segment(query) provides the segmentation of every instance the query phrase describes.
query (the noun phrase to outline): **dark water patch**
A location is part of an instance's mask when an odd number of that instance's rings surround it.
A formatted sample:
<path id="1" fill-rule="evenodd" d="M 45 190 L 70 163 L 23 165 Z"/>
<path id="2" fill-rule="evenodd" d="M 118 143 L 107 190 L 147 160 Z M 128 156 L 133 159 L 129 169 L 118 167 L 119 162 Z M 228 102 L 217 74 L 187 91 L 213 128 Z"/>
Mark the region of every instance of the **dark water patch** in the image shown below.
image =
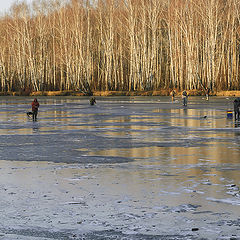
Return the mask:
<path id="1" fill-rule="evenodd" d="M 238 164 L 239 165 L 229 164 L 221 164 L 223 165 L 216 166 L 216 170 L 220 172 L 229 172 L 227 171 L 232 172 L 239 172 L 240 170 L 240 165 Z"/>
<path id="2" fill-rule="evenodd" d="M 95 156 L 89 156 L 88 151 L 91 152 L 102 150 L 106 152 L 110 149 L 138 149 L 150 147 L 166 148 L 167 147 L 197 147 L 206 145 L 201 139 L 199 143 L 195 138 L 187 140 L 175 140 L 163 142 L 147 142 L 141 139 L 140 140 L 136 139 L 121 137 L 115 138 L 84 131 L 78 132 L 66 132 L 51 134 L 11 135 L 0 135 L 0 155 L 3 161 L 4 160 L 37 161 L 35 160 L 44 161 L 75 163 L 94 163 L 95 160 L 98 163 L 119 163 L 132 161 L 133 159 L 129 157 L 116 155 L 117 156 L 110 156 L 106 154 L 101 155 L 95 154 Z M 88 150 L 85 151 L 77 151 L 80 147 Z"/>
<path id="3" fill-rule="evenodd" d="M 176 177 L 180 175 L 175 174 L 165 173 L 161 173 L 163 174 L 159 174 L 160 176 L 171 177 Z"/>
<path id="4" fill-rule="evenodd" d="M 211 211 L 200 211 L 198 212 L 194 212 L 191 214 L 197 214 L 195 215 L 200 214 L 211 214 L 213 212 Z"/>
<path id="5" fill-rule="evenodd" d="M 232 226 L 239 227 L 239 232 L 240 230 L 240 218 L 233 220 L 218 220 L 220 221 L 209 223 L 212 224 L 220 226 Z"/>
<path id="6" fill-rule="evenodd" d="M 180 213 L 189 212 L 195 211 L 198 208 L 202 206 L 200 205 L 187 204 L 183 204 L 175 207 L 165 207 L 164 210 L 166 212 Z"/>
<path id="7" fill-rule="evenodd" d="M 38 154 L 35 150 L 34 156 L 26 156 L 26 155 L 21 153 L 21 152 L 17 154 L 14 154 L 14 156 L 9 156 L 10 154 L 6 156 L 3 160 L 8 161 L 40 161 L 58 163 L 67 163 L 71 164 L 75 163 L 84 164 L 90 164 L 88 163 L 95 164 L 107 164 L 124 163 L 131 162 L 134 160 L 133 159 L 121 157 L 112 157 L 92 156 L 79 156 L 81 157 L 72 156 L 65 154 L 62 156 L 58 156 L 54 157 L 53 153 L 50 157 L 50 155 L 45 156 Z"/>
<path id="8" fill-rule="evenodd" d="M 114 156 L 88 156 L 85 152 L 77 151 L 80 146 L 86 149 L 105 149 L 112 146 L 117 145 L 117 143 L 114 139 L 104 138 L 100 136 L 97 136 L 85 134 L 65 134 L 61 135 L 53 134 L 48 135 L 37 135 L 39 136 L 31 135 L 15 135 L 17 136 L 10 135 L 4 135 L 0 136 L 0 150 L 1 160 L 9 160 L 32 161 L 37 161 L 35 160 L 44 161 L 60 162 L 71 163 L 115 163 L 128 162 L 133 160 L 131 158 Z M 123 144 L 129 144 L 129 141 L 124 140 Z"/>
<path id="9" fill-rule="evenodd" d="M 88 233 L 79 234 L 77 231 L 72 231 L 68 230 L 56 232 L 43 229 L 37 229 L 39 230 L 31 229 L 0 229 L 1 233 L 3 237 L 12 237 L 8 235 L 15 235 L 16 239 L 20 239 L 17 237 L 24 237 L 28 238 L 31 237 L 44 239 L 71 240 L 75 239 L 76 240 L 191 240 L 200 239 L 195 236 L 190 234 L 182 235 L 178 234 L 160 235 L 133 234 L 124 234 L 124 233 L 112 230 L 99 231 Z"/>
<path id="10" fill-rule="evenodd" d="M 109 231 L 105 231 L 96 233 L 92 233 L 87 235 L 87 239 L 102 240 L 108 239 L 125 240 L 174 240 L 185 240 L 190 239 L 194 240 L 198 238 L 191 235 L 177 235 L 172 234 L 168 235 L 154 235 L 134 234 L 129 235 L 118 232 L 111 230 Z"/>
<path id="11" fill-rule="evenodd" d="M 228 205 L 233 205 L 240 206 L 240 199 L 239 197 L 227 198 L 218 198 L 208 197 L 207 200 L 210 201 L 217 203 L 222 203 L 227 205 L 230 204 Z"/>
<path id="12" fill-rule="evenodd" d="M 8 235 L 13 235 L 13 234 L 20 237 L 33 237 L 49 239 L 66 240 L 72 240 L 74 236 L 74 234 L 67 232 L 53 232 L 43 229 L 37 229 L 39 230 L 31 229 L 1 229 L 0 231 L 6 235 L 3 237 L 7 237 L 9 239 L 12 237 Z M 18 239 L 17 237 L 16 239 Z"/>

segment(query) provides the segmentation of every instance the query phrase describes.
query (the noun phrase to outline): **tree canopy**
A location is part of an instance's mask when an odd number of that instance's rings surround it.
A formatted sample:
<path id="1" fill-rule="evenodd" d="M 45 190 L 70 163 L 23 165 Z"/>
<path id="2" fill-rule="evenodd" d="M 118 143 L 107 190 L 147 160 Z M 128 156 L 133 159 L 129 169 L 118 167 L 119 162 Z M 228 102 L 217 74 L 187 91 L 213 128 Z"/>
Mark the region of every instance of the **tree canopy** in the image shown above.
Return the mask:
<path id="1" fill-rule="evenodd" d="M 18 2 L 13 4 L 9 12 L 0 18 L 0 91 L 17 91 L 31 88 L 31 91 L 58 90 L 106 91 L 111 90 L 122 91 L 171 89 L 193 89 L 210 88 L 214 90 L 240 90 L 239 64 L 240 60 L 239 35 L 240 31 L 240 0 L 97 0 L 93 1 L 81 0 L 62 1 L 58 0 L 35 0 L 29 5 L 24 2 Z"/>

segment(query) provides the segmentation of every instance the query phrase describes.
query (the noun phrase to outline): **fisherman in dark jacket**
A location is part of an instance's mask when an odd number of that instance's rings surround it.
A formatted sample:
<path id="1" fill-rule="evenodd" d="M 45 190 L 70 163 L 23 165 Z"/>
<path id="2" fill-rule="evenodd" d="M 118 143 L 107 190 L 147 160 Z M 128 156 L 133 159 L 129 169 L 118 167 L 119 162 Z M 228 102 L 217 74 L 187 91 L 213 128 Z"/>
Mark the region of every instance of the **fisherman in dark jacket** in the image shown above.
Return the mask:
<path id="1" fill-rule="evenodd" d="M 186 90 L 185 89 L 182 93 L 183 106 L 187 106 L 188 95 Z"/>
<path id="2" fill-rule="evenodd" d="M 90 105 L 94 105 L 96 102 L 96 98 L 94 97 L 93 96 L 90 100 Z"/>
<path id="3" fill-rule="evenodd" d="M 240 106 L 240 98 L 236 98 L 233 103 L 234 103 L 234 119 L 236 120 L 240 120 L 240 108 L 239 110 Z"/>

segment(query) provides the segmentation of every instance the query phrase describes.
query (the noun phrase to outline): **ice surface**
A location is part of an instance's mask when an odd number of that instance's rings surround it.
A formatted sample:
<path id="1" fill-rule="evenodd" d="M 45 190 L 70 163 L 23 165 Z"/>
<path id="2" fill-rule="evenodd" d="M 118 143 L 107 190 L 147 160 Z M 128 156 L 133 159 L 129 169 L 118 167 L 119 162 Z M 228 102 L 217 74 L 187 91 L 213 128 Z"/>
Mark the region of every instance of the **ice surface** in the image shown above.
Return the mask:
<path id="1" fill-rule="evenodd" d="M 221 239 L 240 238 L 239 216 L 240 152 L 240 125 L 227 117 L 226 112 L 233 107 L 231 98 L 212 97 L 207 101 L 201 97 L 190 97 L 187 108 L 182 106 L 180 98 L 172 103 L 170 97 L 97 97 L 97 105 L 90 106 L 88 97 L 39 97 L 40 106 L 38 119 L 35 123 L 25 115 L 30 109 L 31 97 L 0 97 L 0 212 L 1 216 L 0 231 L 0 239 L 84 239 L 157 239 Z"/>

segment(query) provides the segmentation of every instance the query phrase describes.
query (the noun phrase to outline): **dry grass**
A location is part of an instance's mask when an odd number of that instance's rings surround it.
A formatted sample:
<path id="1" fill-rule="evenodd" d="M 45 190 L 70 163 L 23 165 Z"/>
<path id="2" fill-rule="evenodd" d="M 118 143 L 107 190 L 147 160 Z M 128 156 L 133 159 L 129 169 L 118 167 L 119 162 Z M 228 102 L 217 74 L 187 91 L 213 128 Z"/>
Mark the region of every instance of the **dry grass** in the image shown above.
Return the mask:
<path id="1" fill-rule="evenodd" d="M 171 90 L 160 90 L 156 91 L 96 91 L 91 94 L 94 96 L 103 96 L 107 97 L 108 96 L 170 96 L 171 94 Z M 23 92 L 0 92 L 0 96 L 89 96 L 89 94 L 73 91 L 40 91 L 36 92 L 32 92 L 28 94 L 26 94 Z M 220 92 L 212 93 L 211 91 L 210 95 L 219 96 L 234 97 L 232 96 L 240 97 L 240 91 L 218 91 Z M 189 90 L 187 91 L 189 96 L 204 96 L 206 92 L 199 90 Z M 175 90 L 176 94 L 176 96 L 180 96 L 181 95 L 181 91 L 179 91 Z"/>
<path id="2" fill-rule="evenodd" d="M 219 91 L 221 92 L 217 92 L 216 95 L 217 96 L 224 96 L 228 97 L 233 96 L 240 97 L 240 91 Z"/>

